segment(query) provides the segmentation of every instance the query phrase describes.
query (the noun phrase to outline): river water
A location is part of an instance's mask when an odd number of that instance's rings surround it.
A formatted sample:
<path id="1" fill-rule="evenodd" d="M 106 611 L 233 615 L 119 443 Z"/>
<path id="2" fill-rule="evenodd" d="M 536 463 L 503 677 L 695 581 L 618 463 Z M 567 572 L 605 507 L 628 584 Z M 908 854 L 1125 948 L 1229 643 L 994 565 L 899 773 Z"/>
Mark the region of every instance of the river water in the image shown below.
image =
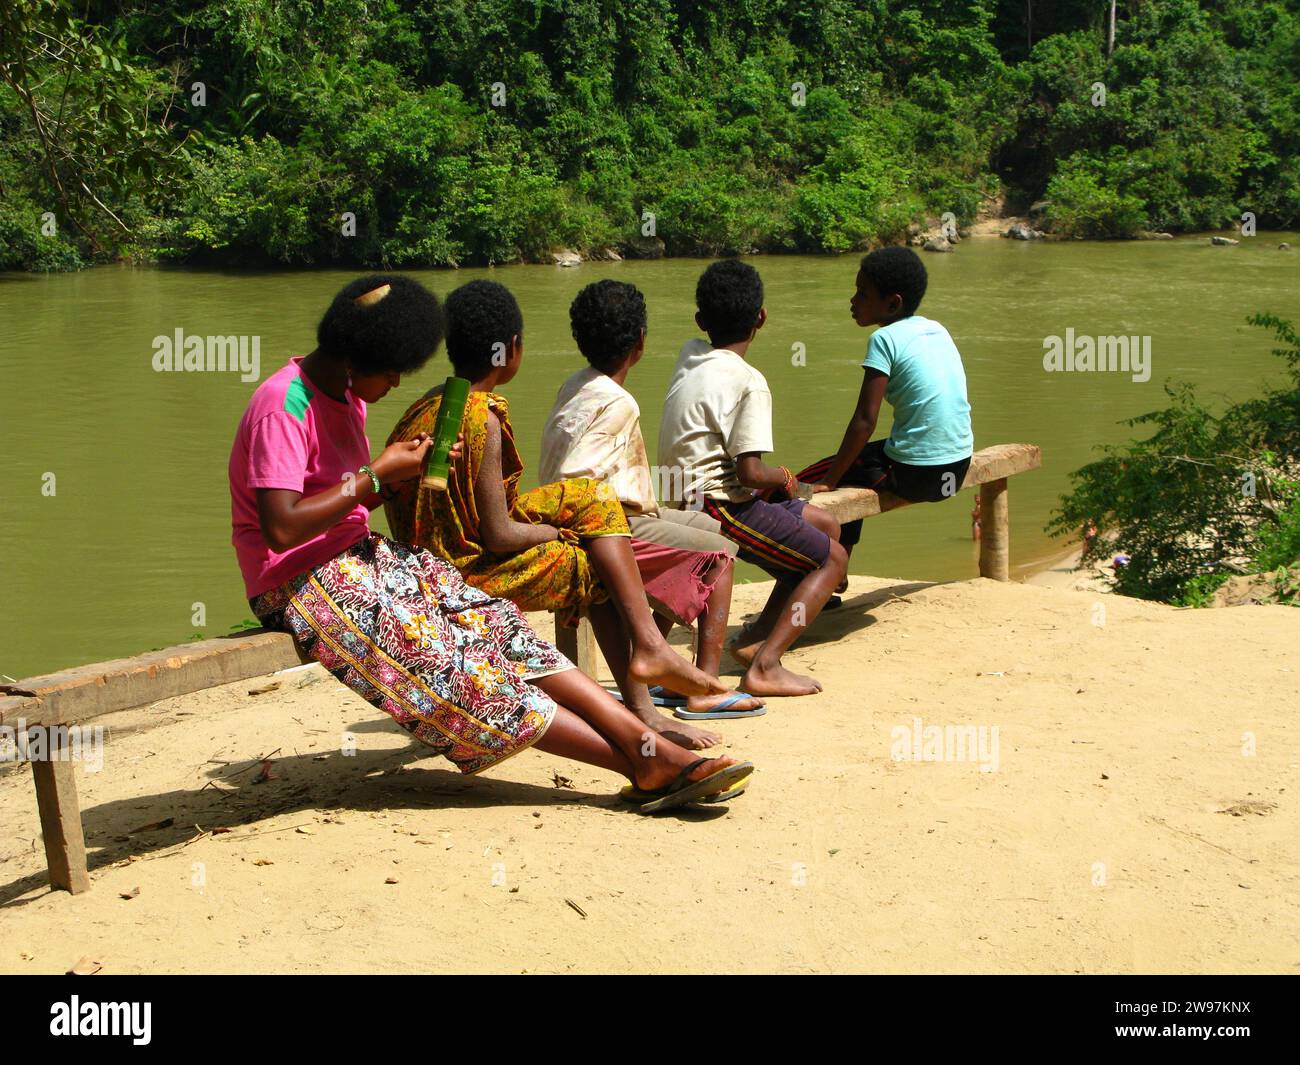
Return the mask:
<path id="1" fill-rule="evenodd" d="M 234 372 L 156 372 L 154 337 L 175 335 L 257 336 L 262 380 L 292 355 L 310 351 L 319 314 L 352 272 L 228 272 L 112 266 L 63 276 L 0 275 L 0 434 L 5 502 L 0 510 L 0 672 L 16 678 L 226 632 L 250 616 L 231 547 L 226 469 L 233 432 L 255 383 Z M 931 286 L 920 312 L 947 325 L 965 359 L 978 448 L 1003 441 L 1040 444 L 1044 468 L 1011 480 L 1012 563 L 1022 573 L 1062 550 L 1042 530 L 1072 471 L 1091 459 L 1095 446 L 1135 436 L 1120 420 L 1163 406 L 1166 380 L 1191 381 L 1218 404 L 1248 396 L 1283 377 L 1266 334 L 1244 322 L 1256 310 L 1300 320 L 1300 251 L 1277 251 L 1280 239 L 1300 247 L 1296 234 L 1270 234 L 1215 248 L 1204 237 L 1133 243 L 1026 243 L 969 238 L 952 254 L 926 254 Z M 775 461 L 796 468 L 834 450 L 855 402 L 869 332 L 855 327 L 848 310 L 857 257 L 755 257 L 766 284 L 769 321 L 750 353 L 774 394 Z M 567 305 L 580 286 L 605 276 L 632 281 L 646 294 L 650 317 L 647 356 L 630 374 L 651 456 L 655 454 L 659 405 L 681 342 L 693 333 L 693 291 L 701 260 L 664 260 L 418 272 L 440 296 L 464 281 L 488 275 L 512 287 L 525 313 L 523 371 L 506 390 L 525 462 L 535 470 L 540 430 L 560 381 L 582 364 L 569 336 Z M 971 492 L 949 503 L 911 507 L 869 522 L 853 561 L 854 572 L 928 580 L 962 579 L 976 574 L 977 548 L 970 539 Z M 1079 336 L 1150 336 L 1150 380 L 1134 381 L 1132 372 L 1045 372 L 1044 341 L 1071 329 Z M 441 352 L 427 368 L 370 410 L 369 436 L 377 449 L 407 404 L 450 372 Z M 740 579 L 762 579 L 760 571 L 741 566 Z"/>

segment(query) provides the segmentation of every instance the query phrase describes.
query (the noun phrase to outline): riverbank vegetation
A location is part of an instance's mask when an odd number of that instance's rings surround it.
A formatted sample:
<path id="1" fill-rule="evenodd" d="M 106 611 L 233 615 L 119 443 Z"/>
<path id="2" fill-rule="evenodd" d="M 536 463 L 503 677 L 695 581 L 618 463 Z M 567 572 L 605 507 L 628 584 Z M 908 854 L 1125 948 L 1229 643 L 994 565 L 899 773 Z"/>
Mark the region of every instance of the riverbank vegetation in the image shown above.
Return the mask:
<path id="1" fill-rule="evenodd" d="M 419 266 L 537 260 L 561 245 L 589 254 L 710 254 L 753 251 L 845 251 L 895 239 L 950 210 L 962 224 L 1004 202 L 1019 211 L 1040 200 L 1037 218 L 1061 235 L 1109 237 L 1230 226 L 1248 211 L 1262 229 L 1300 222 L 1300 0 L 1063 0 L 1049 5 L 1013 0 L 720 0 L 703 6 L 681 0 L 117 0 L 11 0 L 0 12 L 0 268 L 54 270 L 117 258 L 215 263 Z"/>
<path id="2" fill-rule="evenodd" d="M 1259 576 L 1272 600 L 1300 605 L 1300 335 L 1291 323 L 1269 315 L 1254 315 L 1250 323 L 1271 331 L 1278 346 L 1272 350 L 1286 364 L 1287 380 L 1281 387 L 1269 388 L 1217 415 L 1204 405 L 1190 386 L 1167 385 L 1171 405 L 1127 423 L 1157 427 L 1148 440 L 1103 448 L 1104 457 L 1071 474 L 1073 487 L 1054 514 L 1050 530 L 1059 535 L 1076 535 L 1091 525 L 1097 530 L 1082 558 L 1083 565 L 1116 555 L 1127 556 L 1127 563 L 1115 567 L 1115 590 L 1121 594 L 1194 606 L 1209 604 L 1220 587 L 1235 576 Z"/>

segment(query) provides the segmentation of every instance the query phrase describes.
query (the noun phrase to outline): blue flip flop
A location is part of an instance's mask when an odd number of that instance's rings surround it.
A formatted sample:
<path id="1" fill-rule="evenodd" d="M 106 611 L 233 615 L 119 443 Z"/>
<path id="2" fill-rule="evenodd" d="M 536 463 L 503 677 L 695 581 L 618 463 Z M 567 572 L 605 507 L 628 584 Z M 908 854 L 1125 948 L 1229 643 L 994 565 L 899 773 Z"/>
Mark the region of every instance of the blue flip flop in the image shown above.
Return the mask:
<path id="1" fill-rule="evenodd" d="M 693 712 L 678 708 L 673 709 L 674 717 L 685 720 L 702 720 L 746 718 L 762 716 L 766 714 L 766 706 L 761 706 L 756 709 L 737 711 L 726 710 L 727 708 L 747 699 L 756 698 L 745 691 L 736 690 L 731 693 L 712 710 L 704 712 Z"/>
<path id="2" fill-rule="evenodd" d="M 648 689 L 653 705 L 665 708 L 675 708 L 687 706 L 687 699 L 679 696 L 668 696 L 664 694 L 665 689 L 658 684 Z M 610 695 L 621 702 L 624 701 L 621 692 L 616 688 L 606 690 Z"/>

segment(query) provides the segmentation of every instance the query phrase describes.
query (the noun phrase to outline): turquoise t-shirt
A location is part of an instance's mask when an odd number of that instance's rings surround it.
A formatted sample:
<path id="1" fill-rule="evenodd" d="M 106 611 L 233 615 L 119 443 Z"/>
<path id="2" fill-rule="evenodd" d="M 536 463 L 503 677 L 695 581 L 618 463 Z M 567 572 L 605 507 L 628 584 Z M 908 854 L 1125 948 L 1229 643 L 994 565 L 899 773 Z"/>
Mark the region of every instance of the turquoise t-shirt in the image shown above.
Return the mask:
<path id="1" fill-rule="evenodd" d="M 946 329 L 940 323 L 914 315 L 884 326 L 871 337 L 864 367 L 877 370 L 889 376 L 885 397 L 894 410 L 894 423 L 884 449 L 888 456 L 905 464 L 923 466 L 944 465 L 962 460 L 972 454 L 973 438 L 964 369 L 958 350 Z"/>

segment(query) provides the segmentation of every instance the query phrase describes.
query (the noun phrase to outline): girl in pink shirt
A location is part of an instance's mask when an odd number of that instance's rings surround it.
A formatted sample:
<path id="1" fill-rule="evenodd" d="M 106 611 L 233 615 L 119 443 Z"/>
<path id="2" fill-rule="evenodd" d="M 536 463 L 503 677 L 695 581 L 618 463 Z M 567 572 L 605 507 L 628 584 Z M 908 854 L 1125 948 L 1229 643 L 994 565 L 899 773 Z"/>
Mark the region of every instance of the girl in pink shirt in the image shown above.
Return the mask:
<path id="1" fill-rule="evenodd" d="M 369 530 L 368 515 L 397 485 L 420 475 L 430 442 L 427 436 L 393 444 L 372 460 L 365 431 L 366 409 L 429 360 L 443 337 L 445 318 L 436 296 L 402 275 L 370 275 L 343 287 L 318 325 L 316 350 L 290 362 L 257 388 L 239 425 L 229 464 L 234 545 L 253 611 L 267 628 L 288 631 L 307 655 L 465 772 L 474 774 L 530 746 L 620 773 L 633 783 L 625 792 L 646 813 L 693 802 L 729 799 L 743 792 L 753 764 L 726 757 L 705 759 L 648 732 L 639 720 L 533 631 L 515 605 L 469 587 L 447 561 Z"/>

